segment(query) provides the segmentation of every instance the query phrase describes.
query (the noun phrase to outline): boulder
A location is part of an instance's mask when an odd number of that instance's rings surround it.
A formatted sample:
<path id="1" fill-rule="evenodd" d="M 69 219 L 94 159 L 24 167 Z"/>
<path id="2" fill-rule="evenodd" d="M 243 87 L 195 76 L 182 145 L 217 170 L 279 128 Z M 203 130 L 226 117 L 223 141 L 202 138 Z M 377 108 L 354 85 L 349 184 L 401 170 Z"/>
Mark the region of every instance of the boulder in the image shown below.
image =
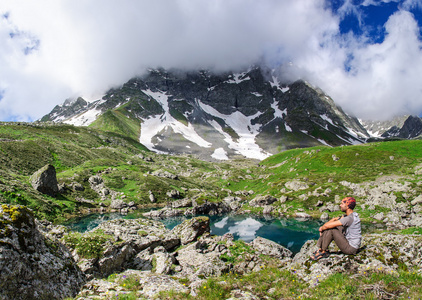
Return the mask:
<path id="1" fill-rule="evenodd" d="M 287 188 L 294 191 L 302 190 L 310 188 L 309 187 L 309 185 L 305 183 L 298 180 L 294 180 L 285 183 L 286 188 Z"/>
<path id="2" fill-rule="evenodd" d="M 153 257 L 150 252 L 151 252 L 151 248 L 148 248 L 138 253 L 133 259 L 129 265 L 129 268 L 132 269 L 144 271 L 150 271 L 153 269 L 153 265 L 152 260 L 153 262 Z"/>
<path id="3" fill-rule="evenodd" d="M 288 249 L 275 242 L 272 241 L 261 237 L 257 237 L 249 244 L 260 254 L 262 254 L 272 256 L 281 259 L 288 257 L 288 258 L 292 257 L 293 253 Z"/>
<path id="4" fill-rule="evenodd" d="M 56 171 L 53 165 L 48 164 L 34 173 L 30 178 L 31 186 L 36 190 L 42 193 L 55 197 L 58 192 L 58 184 L 56 176 Z"/>
<path id="5" fill-rule="evenodd" d="M 0 299 L 61 299 L 75 296 L 85 281 L 85 277 L 67 249 L 59 242 L 52 237 L 48 238 L 37 228 L 42 225 L 35 220 L 32 213 L 27 208 L 20 206 L 11 206 L 3 204 L 0 209 Z"/>
<path id="6" fill-rule="evenodd" d="M 81 269 L 86 275 L 88 279 L 97 278 L 101 278 L 106 277 L 116 272 L 122 271 L 127 263 L 136 253 L 132 246 L 128 243 L 124 243 L 122 244 L 109 244 L 107 248 L 103 252 L 100 258 L 88 259 L 84 258 L 80 258 L 76 255 L 74 256 L 77 261 Z"/>
<path id="7" fill-rule="evenodd" d="M 91 188 L 103 199 L 106 199 L 106 196 L 110 196 L 114 199 L 117 195 L 118 193 L 114 191 L 109 190 L 105 185 L 103 180 L 101 176 L 97 175 L 93 176 L 91 176 L 88 180 L 89 183 Z"/>
<path id="8" fill-rule="evenodd" d="M 94 187 L 98 186 L 103 184 L 103 180 L 101 176 L 97 175 L 93 176 L 91 176 L 88 180 L 88 181 L 93 189 L 94 189 Z"/>
<path id="9" fill-rule="evenodd" d="M 182 267 L 181 274 L 187 276 L 191 275 L 198 276 L 219 276 L 228 271 L 229 267 L 219 258 L 225 249 L 227 251 L 225 246 L 221 244 L 217 244 L 217 241 L 212 240 L 212 238 L 202 239 L 187 246 L 177 251 L 176 261 Z"/>
<path id="10" fill-rule="evenodd" d="M 180 238 L 182 244 L 185 245 L 196 240 L 200 236 L 205 233 L 210 233 L 210 221 L 208 217 L 194 217 L 194 218 L 187 220 L 173 228 L 171 232 L 176 236 Z"/>
<path id="11" fill-rule="evenodd" d="M 249 203 L 250 206 L 258 206 L 263 207 L 271 204 L 277 201 L 277 198 L 274 197 L 270 195 L 265 195 L 267 196 L 258 196 L 251 200 Z"/>
<path id="12" fill-rule="evenodd" d="M 414 200 L 411 201 L 411 205 L 416 206 L 414 205 L 421 204 L 422 204 L 422 195 L 417 196 Z"/>
<path id="13" fill-rule="evenodd" d="M 223 199 L 223 201 L 229 206 L 232 211 L 235 211 L 241 208 L 242 204 L 242 199 L 238 197 L 229 196 Z"/>
<path id="14" fill-rule="evenodd" d="M 153 256 L 155 260 L 155 273 L 160 274 L 170 274 L 172 265 L 175 262 L 173 256 L 172 256 L 167 252 L 163 246 L 160 246 L 156 248 L 155 247 Z"/>
<path id="15" fill-rule="evenodd" d="M 112 200 L 110 206 L 111 209 L 115 209 L 120 210 L 128 206 L 129 205 L 122 200 L 120 199 L 114 199 L 116 200 Z"/>

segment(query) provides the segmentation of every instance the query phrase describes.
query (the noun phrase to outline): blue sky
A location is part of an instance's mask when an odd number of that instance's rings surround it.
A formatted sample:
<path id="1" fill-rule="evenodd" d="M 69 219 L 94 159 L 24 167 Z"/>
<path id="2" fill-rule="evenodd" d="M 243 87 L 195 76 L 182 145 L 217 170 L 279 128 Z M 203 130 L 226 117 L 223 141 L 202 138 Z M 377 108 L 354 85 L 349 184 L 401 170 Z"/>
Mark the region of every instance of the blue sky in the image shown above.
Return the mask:
<path id="1" fill-rule="evenodd" d="M 2 0 L 0 7 L 0 121 L 30 121 L 38 119 L 67 98 L 82 96 L 90 100 L 99 99 L 107 89 L 121 85 L 133 76 L 142 75 L 149 67 L 181 68 L 186 69 L 209 68 L 218 71 L 244 68 L 259 61 L 271 65 L 282 80 L 290 81 L 302 78 L 321 88 L 348 113 L 364 119 L 384 119 L 401 114 L 421 115 L 422 109 L 422 94 L 420 75 L 422 71 L 422 0 L 246 0 L 163 0 L 159 1 L 137 0 Z"/>

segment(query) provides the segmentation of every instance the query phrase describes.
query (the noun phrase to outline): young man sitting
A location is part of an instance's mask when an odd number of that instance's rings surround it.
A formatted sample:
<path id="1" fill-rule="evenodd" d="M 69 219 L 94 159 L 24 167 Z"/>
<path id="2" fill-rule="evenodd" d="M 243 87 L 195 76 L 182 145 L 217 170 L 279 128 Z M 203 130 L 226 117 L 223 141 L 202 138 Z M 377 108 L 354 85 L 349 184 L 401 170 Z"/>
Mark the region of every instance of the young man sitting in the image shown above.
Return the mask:
<path id="1" fill-rule="evenodd" d="M 360 246 L 362 237 L 361 234 L 361 225 L 359 217 L 357 213 L 353 211 L 356 205 L 356 200 L 352 197 L 347 197 L 342 200 L 340 207 L 341 211 L 346 213 L 345 215 L 340 217 L 334 218 L 327 222 L 319 228 L 320 236 L 317 243 L 318 249 L 311 257 L 312 260 L 316 260 L 330 256 L 327 250 L 330 243 L 334 240 L 340 250 L 345 254 L 356 254 Z"/>

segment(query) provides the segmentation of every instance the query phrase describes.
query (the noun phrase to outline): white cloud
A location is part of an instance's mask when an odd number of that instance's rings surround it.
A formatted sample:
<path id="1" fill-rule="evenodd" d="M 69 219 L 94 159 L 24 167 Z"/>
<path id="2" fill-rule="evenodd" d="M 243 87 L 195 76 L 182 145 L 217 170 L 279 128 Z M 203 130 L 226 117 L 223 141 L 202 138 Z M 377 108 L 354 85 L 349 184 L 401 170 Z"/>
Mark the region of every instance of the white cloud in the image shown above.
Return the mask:
<path id="1" fill-rule="evenodd" d="M 346 110 L 362 118 L 388 118 L 395 114 L 413 113 L 418 115 L 422 110 L 422 93 L 419 76 L 422 71 L 422 44 L 418 36 L 418 27 L 413 15 L 405 11 L 399 11 L 390 17 L 386 25 L 386 37 L 382 44 L 364 44 L 349 34 L 348 46 L 344 48 L 335 43 L 318 51 L 325 54 L 319 63 L 314 65 L 312 79 L 316 82 L 327 92 Z M 350 61 L 350 72 L 345 71 L 341 63 L 345 61 L 348 54 L 354 58 Z"/>
<path id="2" fill-rule="evenodd" d="M 413 84 L 417 81 L 420 71 L 417 63 L 421 57 L 417 28 L 412 15 L 404 11 L 392 16 L 386 26 L 388 33 L 386 40 L 381 44 L 369 45 L 364 38 L 351 35 L 341 36 L 339 32 L 340 16 L 333 15 L 322 0 L 213 0 L 159 0 L 155 1 L 133 0 L 42 0 L 36 1 L 14 0 L 3 0 L 0 15 L 7 13 L 8 17 L 0 17 L 0 96 L 0 120 L 12 119 L 29 120 L 38 118 L 69 97 L 80 95 L 99 95 L 110 87 L 122 84 L 132 77 L 141 74 L 147 67 L 206 68 L 224 70 L 243 67 L 261 60 L 274 64 L 293 62 L 295 67 L 290 67 L 285 75 L 305 76 L 328 92 L 335 101 L 358 116 L 369 115 L 384 108 L 386 115 L 398 110 L 422 110 L 416 98 L 421 99 L 421 92 Z M 414 7 L 418 2 L 407 0 L 406 7 Z M 347 73 L 344 69 L 345 62 L 349 63 L 352 73 Z M 17 33 L 11 38 L 10 32 Z"/>

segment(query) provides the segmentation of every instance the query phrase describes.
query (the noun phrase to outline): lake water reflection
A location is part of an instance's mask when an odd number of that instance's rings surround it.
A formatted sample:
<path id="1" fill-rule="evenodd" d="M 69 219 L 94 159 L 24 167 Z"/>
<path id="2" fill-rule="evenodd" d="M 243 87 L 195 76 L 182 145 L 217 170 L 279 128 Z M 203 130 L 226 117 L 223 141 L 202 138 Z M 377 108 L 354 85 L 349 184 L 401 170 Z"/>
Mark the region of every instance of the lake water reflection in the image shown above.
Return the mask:
<path id="1" fill-rule="evenodd" d="M 211 234 L 220 235 L 231 232 L 236 240 L 239 239 L 249 242 L 258 236 L 274 241 L 288 248 L 294 252 L 298 252 L 305 242 L 310 239 L 316 239 L 318 236 L 318 229 L 322 222 L 315 220 L 303 220 L 291 218 L 274 218 L 255 215 L 221 215 L 217 216 L 209 216 L 211 224 Z M 93 214 L 71 220 L 64 225 L 75 231 L 83 232 L 91 230 L 98 226 L 101 222 L 119 218 L 132 219 L 141 217 L 141 212 L 138 211 L 127 215 L 122 215 L 118 213 L 97 214 Z M 176 217 L 161 220 L 168 229 L 171 229 L 188 218 L 184 217 Z"/>

